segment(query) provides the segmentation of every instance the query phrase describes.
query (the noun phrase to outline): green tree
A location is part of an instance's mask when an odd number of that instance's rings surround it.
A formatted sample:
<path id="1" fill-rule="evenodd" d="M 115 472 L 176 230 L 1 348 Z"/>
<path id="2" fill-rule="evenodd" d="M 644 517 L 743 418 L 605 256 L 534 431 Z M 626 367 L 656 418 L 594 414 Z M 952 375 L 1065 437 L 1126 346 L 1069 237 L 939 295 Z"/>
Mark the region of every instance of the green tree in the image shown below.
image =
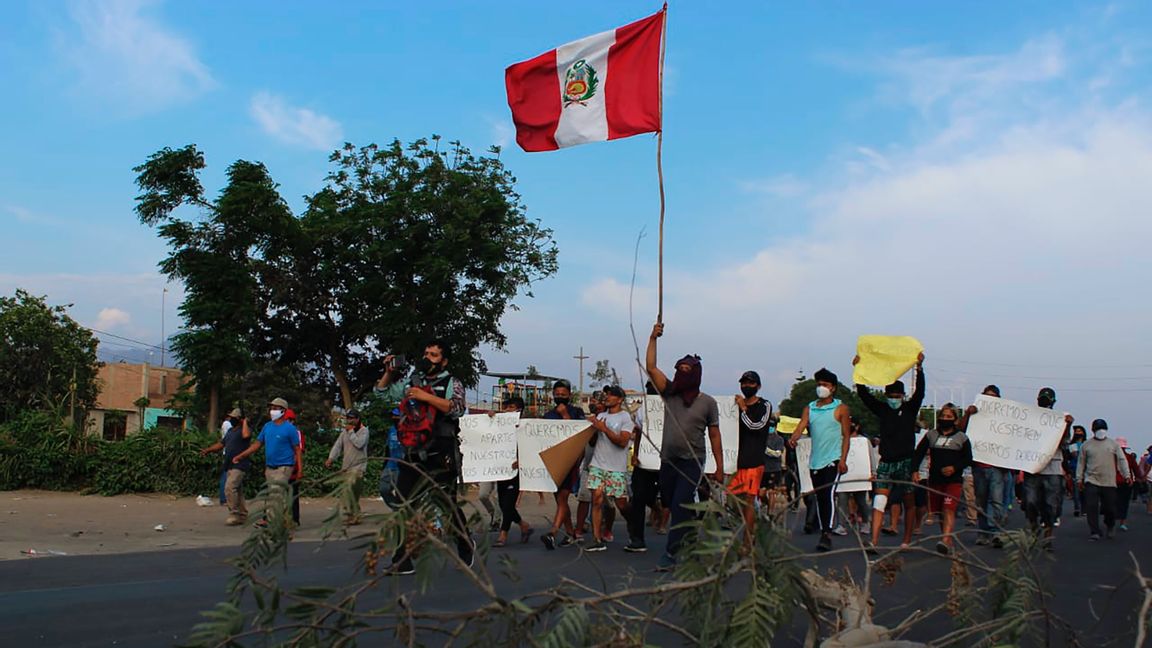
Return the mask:
<path id="1" fill-rule="evenodd" d="M 610 365 L 609 360 L 605 359 L 596 361 L 594 370 L 586 374 L 590 380 L 590 388 L 595 389 L 603 387 L 612 384 L 618 384 L 618 378 L 615 371 Z"/>
<path id="2" fill-rule="evenodd" d="M 429 339 L 441 337 L 453 345 L 452 371 L 466 384 L 474 384 L 485 367 L 476 350 L 484 343 L 501 349 L 507 341 L 498 324 L 520 294 L 530 297 L 531 284 L 557 271 L 557 252 L 549 230 L 528 219 L 513 187 L 514 179 L 495 155 L 477 157 L 456 141 L 441 152 L 438 137 L 433 147 L 423 138 L 403 147 L 398 140 L 385 147 L 346 145 L 330 157 L 335 166 L 322 190 L 310 197 L 299 226 L 286 232 L 280 254 L 268 259 L 261 286 L 271 298 L 262 350 L 284 361 L 323 367 L 339 389 L 344 407 L 350 407 L 380 375 L 382 356 L 389 351 L 418 357 Z"/>
<path id="3" fill-rule="evenodd" d="M 219 419 L 219 391 L 226 377 L 246 371 L 252 364 L 252 339 L 261 313 L 268 308 L 255 275 L 264 258 L 277 253 L 278 234 L 292 224 L 292 215 L 263 164 L 237 160 L 227 170 L 227 184 L 215 201 L 207 200 L 198 175 L 205 166 L 204 155 L 192 144 L 179 149 L 164 148 L 135 169 L 140 192 L 135 210 L 141 222 L 157 228 L 158 234 L 169 242 L 170 254 L 158 265 L 171 278 L 184 282 L 185 298 L 179 309 L 185 328 L 173 337 L 171 348 L 183 368 L 194 377 L 195 386 L 208 394 L 208 420 L 210 426 Z M 185 206 L 198 212 L 192 220 L 181 218 L 177 211 Z"/>
<path id="4" fill-rule="evenodd" d="M 66 306 L 49 306 L 45 297 L 37 297 L 17 288 L 14 297 L 0 297 L 0 423 L 11 420 L 24 411 L 41 411 L 62 412 L 71 407 L 74 398 L 76 414 L 81 414 L 95 404 L 98 393 L 97 341 L 88 330 L 81 326 L 68 315 Z"/>

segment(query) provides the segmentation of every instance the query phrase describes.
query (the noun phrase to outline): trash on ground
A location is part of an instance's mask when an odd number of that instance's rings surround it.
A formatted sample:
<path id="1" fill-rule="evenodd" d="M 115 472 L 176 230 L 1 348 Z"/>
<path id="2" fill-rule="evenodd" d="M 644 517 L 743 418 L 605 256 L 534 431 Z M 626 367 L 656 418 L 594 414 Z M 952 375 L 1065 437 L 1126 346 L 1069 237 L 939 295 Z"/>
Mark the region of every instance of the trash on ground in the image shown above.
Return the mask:
<path id="1" fill-rule="evenodd" d="M 153 527 L 155 531 L 160 532 L 162 532 L 166 530 L 166 528 L 164 524 L 158 524 Z"/>
<path id="2" fill-rule="evenodd" d="M 210 498 L 202 495 L 198 495 L 196 499 L 196 505 L 203 507 L 207 507 L 214 506 L 215 502 Z"/>
<path id="3" fill-rule="evenodd" d="M 56 550 L 45 550 L 30 549 L 26 550 L 21 550 L 21 553 L 33 557 L 56 556 L 65 556 L 70 555 L 65 552 Z"/>

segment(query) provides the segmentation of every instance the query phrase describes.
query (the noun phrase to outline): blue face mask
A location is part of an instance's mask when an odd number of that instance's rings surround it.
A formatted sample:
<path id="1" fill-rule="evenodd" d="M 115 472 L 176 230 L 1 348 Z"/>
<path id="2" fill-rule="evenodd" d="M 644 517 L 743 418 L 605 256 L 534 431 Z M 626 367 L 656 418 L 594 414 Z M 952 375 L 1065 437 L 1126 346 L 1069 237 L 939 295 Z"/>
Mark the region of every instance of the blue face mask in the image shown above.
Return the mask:
<path id="1" fill-rule="evenodd" d="M 903 403 L 903 399 L 895 398 L 888 398 L 887 400 L 888 404 L 892 409 L 897 410 L 901 407 Z"/>

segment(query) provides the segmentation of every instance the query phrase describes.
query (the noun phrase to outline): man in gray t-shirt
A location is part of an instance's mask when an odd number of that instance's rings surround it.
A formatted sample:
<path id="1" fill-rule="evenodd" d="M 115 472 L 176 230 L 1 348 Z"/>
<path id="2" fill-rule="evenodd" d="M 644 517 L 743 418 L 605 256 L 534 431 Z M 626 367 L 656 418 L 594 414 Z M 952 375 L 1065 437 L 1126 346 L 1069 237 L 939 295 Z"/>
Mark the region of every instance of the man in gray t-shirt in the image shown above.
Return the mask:
<path id="1" fill-rule="evenodd" d="M 664 325 L 658 322 L 653 328 L 647 348 L 646 368 L 652 383 L 663 399 L 665 412 L 659 481 L 662 502 L 671 512 L 671 529 L 668 536 L 666 554 L 661 558 L 660 568 L 666 570 L 674 566 L 677 552 L 686 532 L 682 525 L 693 513 L 685 506 L 692 503 L 701 480 L 705 458 L 704 434 L 708 436 L 716 463 L 715 480 L 722 482 L 724 473 L 722 447 L 719 429 L 718 406 L 713 398 L 700 392 L 702 369 L 699 356 L 689 355 L 677 361 L 674 377 L 671 381 L 657 366 L 657 340 L 663 333 Z"/>

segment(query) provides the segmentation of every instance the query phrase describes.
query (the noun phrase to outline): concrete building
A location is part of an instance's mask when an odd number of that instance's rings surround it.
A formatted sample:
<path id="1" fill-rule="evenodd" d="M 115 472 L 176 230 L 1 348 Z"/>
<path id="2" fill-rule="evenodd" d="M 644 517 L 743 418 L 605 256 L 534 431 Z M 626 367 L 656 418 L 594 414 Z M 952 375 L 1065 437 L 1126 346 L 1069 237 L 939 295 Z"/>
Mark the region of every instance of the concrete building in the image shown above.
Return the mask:
<path id="1" fill-rule="evenodd" d="M 104 364 L 99 371 L 100 390 L 96 405 L 88 414 L 87 425 L 89 433 L 110 440 L 117 440 L 151 427 L 162 427 L 178 430 L 186 428 L 186 421 L 177 413 L 166 408 L 185 378 L 181 370 L 169 367 L 162 367 L 146 364 L 129 364 L 121 362 Z M 147 398 L 147 405 L 143 406 L 142 398 Z"/>

